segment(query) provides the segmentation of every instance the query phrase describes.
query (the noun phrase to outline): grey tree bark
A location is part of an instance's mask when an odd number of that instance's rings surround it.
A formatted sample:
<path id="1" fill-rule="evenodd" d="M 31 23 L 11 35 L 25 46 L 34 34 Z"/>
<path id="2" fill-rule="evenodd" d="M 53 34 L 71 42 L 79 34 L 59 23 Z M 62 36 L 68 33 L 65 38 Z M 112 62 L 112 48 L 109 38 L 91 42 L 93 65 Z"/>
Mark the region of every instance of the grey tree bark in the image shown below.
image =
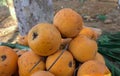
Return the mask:
<path id="1" fill-rule="evenodd" d="M 43 23 L 47 22 L 48 23 L 52 23 L 53 17 L 53 7 L 52 0 L 13 0 L 14 5 L 17 19 L 18 23 L 18 26 L 20 34 L 21 35 L 23 36 L 27 34 L 32 27 L 38 23 Z"/>

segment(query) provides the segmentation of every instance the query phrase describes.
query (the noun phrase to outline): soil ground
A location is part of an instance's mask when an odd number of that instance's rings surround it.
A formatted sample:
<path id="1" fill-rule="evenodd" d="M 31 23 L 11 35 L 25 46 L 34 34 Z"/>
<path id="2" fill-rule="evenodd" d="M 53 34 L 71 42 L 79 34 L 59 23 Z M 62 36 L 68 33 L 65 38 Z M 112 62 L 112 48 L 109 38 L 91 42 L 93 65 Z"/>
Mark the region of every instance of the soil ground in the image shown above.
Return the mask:
<path id="1" fill-rule="evenodd" d="M 116 32 L 120 31 L 120 9 L 118 9 L 118 7 L 117 0 L 53 0 L 54 5 L 54 9 L 55 13 L 59 10 L 63 8 L 71 8 L 79 13 L 83 18 L 84 22 L 86 26 L 90 26 L 92 27 L 99 28 L 104 32 Z M 10 42 L 15 43 L 18 37 L 19 32 L 18 29 L 16 22 L 12 19 L 9 13 L 9 11 L 7 7 L 5 6 L 0 6 L 0 41 L 3 42 Z M 100 16 L 101 15 L 103 16 Z"/>

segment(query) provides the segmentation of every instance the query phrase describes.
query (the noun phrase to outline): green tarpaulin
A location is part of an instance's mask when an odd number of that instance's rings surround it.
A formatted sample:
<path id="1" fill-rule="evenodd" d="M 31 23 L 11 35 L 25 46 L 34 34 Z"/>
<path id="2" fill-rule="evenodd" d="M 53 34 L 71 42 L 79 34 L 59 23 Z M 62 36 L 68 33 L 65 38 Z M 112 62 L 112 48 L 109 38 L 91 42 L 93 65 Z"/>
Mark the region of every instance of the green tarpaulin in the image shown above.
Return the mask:
<path id="1" fill-rule="evenodd" d="M 98 39 L 98 43 L 99 51 L 104 57 L 106 62 L 106 64 L 112 73 L 112 76 L 120 76 L 120 32 L 113 34 L 108 34 L 108 33 L 101 35 L 102 36 Z"/>

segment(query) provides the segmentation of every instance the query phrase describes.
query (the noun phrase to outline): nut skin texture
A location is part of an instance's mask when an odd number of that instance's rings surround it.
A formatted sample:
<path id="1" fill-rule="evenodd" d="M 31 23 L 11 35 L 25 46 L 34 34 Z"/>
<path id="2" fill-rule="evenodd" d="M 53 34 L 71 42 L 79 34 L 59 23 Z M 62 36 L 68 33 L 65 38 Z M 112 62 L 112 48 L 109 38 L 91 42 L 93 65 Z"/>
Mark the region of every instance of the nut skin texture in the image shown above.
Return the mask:
<path id="1" fill-rule="evenodd" d="M 103 56 L 102 57 L 102 53 L 101 55 L 98 51 L 94 59 L 95 60 L 96 60 L 104 64 L 105 64 L 105 60 Z"/>
<path id="2" fill-rule="evenodd" d="M 81 35 L 85 35 L 87 37 L 91 39 L 96 40 L 98 39 L 98 35 L 97 34 L 92 28 L 88 27 L 84 27 L 80 32 L 79 34 Z"/>
<path id="3" fill-rule="evenodd" d="M 23 36 L 20 35 L 18 40 L 17 43 L 25 46 L 28 46 L 28 39 L 27 35 Z"/>
<path id="4" fill-rule="evenodd" d="M 46 68 L 48 69 L 49 68 L 51 69 L 49 71 L 55 75 L 56 76 L 72 76 L 75 69 L 75 62 L 72 55 L 69 51 L 65 50 L 64 52 L 56 62 L 51 68 L 50 67 L 55 61 L 61 53 L 63 51 L 61 50 L 60 50 L 54 54 L 51 55 L 47 58 L 46 63 Z"/>
<path id="5" fill-rule="evenodd" d="M 102 63 L 99 62 L 94 60 L 91 60 L 87 61 L 80 66 L 78 70 L 77 76 L 111 76 L 111 73 L 107 67 L 107 66 Z"/>
<path id="6" fill-rule="evenodd" d="M 38 71 L 34 73 L 30 76 L 56 76 L 48 71 Z"/>
<path id="7" fill-rule="evenodd" d="M 68 37 L 69 38 L 77 36 L 82 28 L 83 24 L 83 22 L 82 18 L 78 13 L 73 10 L 69 8 L 66 8 L 62 9 L 56 13 L 55 17 L 54 15 L 53 23 L 58 29 L 61 33 L 62 35 L 62 37 Z"/>
<path id="8" fill-rule="evenodd" d="M 98 48 L 96 41 L 93 40 L 86 37 L 87 36 L 81 35 L 79 35 L 73 39 L 70 43 L 69 47 L 69 51 L 71 52 L 75 59 L 79 61 L 80 62 L 84 62 L 89 60 L 94 59 L 95 56 L 97 52 Z"/>
<path id="9" fill-rule="evenodd" d="M 17 68 L 17 62 L 18 58 L 17 54 L 13 51 L 13 49 L 6 46 L 0 46 L 0 76 L 11 76 L 16 72 Z"/>
<path id="10" fill-rule="evenodd" d="M 43 23 L 41 23 L 36 25 L 29 31 L 28 36 L 28 42 L 31 49 L 37 54 L 41 56 L 47 56 L 52 54 L 56 52 L 59 48 L 62 41 L 61 35 L 59 31 L 57 29 L 53 24 Z"/>
<path id="11" fill-rule="evenodd" d="M 22 56 L 19 57 L 19 59 L 18 58 L 19 74 L 20 76 L 29 76 L 35 72 L 40 71 L 40 70 L 45 70 L 45 62 L 42 60 L 40 62 L 37 66 L 35 66 L 37 63 L 42 58 L 41 56 L 37 55 L 33 51 L 28 51 L 28 52 L 26 52 Z M 34 69 L 33 66 L 35 66 Z M 33 68 L 33 69 L 32 68 Z M 32 69 L 32 70 L 31 70 Z"/>

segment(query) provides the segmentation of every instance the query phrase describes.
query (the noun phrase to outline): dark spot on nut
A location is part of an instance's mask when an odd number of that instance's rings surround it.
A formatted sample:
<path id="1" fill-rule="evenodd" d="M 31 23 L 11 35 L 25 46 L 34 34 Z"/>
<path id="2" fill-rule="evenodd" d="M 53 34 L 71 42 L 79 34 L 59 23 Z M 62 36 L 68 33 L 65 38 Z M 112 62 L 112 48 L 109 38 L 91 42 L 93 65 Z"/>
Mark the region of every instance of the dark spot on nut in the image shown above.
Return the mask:
<path id="1" fill-rule="evenodd" d="M 21 55 L 18 55 L 19 58 Z"/>
<path id="2" fill-rule="evenodd" d="M 48 50 L 52 50 L 54 48 L 52 47 Z"/>
<path id="3" fill-rule="evenodd" d="M 4 66 L 9 66 L 6 64 L 4 64 Z"/>
<path id="4" fill-rule="evenodd" d="M 52 50 L 52 48 L 48 49 L 51 50 Z"/>
<path id="5" fill-rule="evenodd" d="M 6 58 L 6 55 L 2 55 L 1 57 L 2 61 L 6 60 L 7 56 Z"/>
<path id="6" fill-rule="evenodd" d="M 37 38 L 38 34 L 35 32 L 34 31 L 32 40 L 35 40 L 33 39 Z"/>
<path id="7" fill-rule="evenodd" d="M 25 39 L 25 37 L 22 37 L 22 39 Z"/>
<path id="8" fill-rule="evenodd" d="M 19 52 L 19 49 L 16 49 L 15 52 Z"/>
<path id="9" fill-rule="evenodd" d="M 14 76 L 14 74 L 11 75 Z"/>
<path id="10" fill-rule="evenodd" d="M 72 61 L 69 62 L 69 67 L 72 67 Z"/>

